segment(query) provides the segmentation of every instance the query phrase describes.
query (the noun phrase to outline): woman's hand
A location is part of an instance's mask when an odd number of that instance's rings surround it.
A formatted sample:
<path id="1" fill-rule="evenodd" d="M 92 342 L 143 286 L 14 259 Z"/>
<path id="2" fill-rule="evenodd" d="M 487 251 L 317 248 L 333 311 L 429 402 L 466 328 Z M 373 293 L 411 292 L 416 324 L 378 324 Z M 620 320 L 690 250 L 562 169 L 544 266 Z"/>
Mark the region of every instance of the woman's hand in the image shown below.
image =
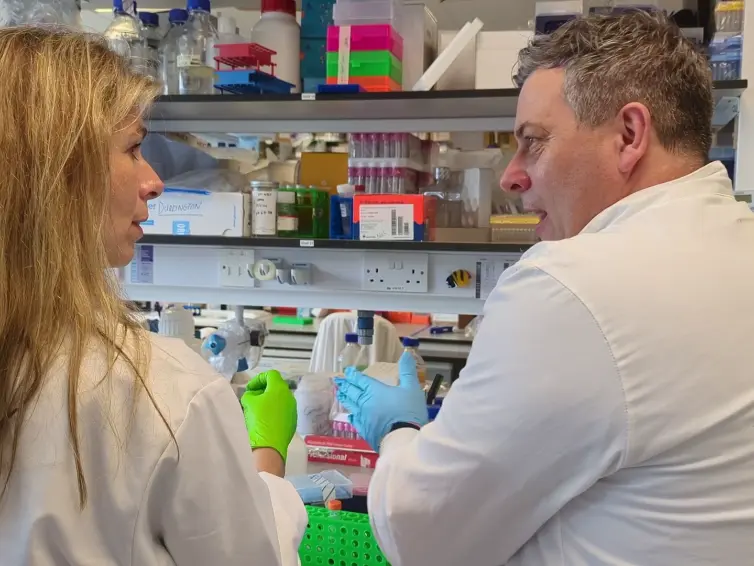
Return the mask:
<path id="1" fill-rule="evenodd" d="M 273 370 L 259 374 L 248 383 L 246 390 L 241 399 L 246 424 L 252 449 L 271 448 L 278 452 L 285 462 L 288 448 L 296 430 L 297 418 L 297 411 L 295 399 L 279 372 Z"/>

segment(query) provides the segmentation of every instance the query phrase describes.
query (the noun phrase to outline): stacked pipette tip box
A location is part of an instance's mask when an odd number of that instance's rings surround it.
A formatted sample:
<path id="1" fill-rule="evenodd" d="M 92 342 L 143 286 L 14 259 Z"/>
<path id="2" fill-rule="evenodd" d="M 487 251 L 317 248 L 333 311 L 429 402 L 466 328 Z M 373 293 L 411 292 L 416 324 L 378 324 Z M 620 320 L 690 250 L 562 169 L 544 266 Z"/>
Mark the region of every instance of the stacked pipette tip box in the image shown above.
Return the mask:
<path id="1" fill-rule="evenodd" d="M 363 89 L 370 92 L 392 92 L 402 90 L 403 39 L 396 30 L 399 6 L 395 0 L 337 0 L 333 10 L 334 25 L 328 28 L 327 37 L 327 83 L 331 85 L 358 85 Z"/>

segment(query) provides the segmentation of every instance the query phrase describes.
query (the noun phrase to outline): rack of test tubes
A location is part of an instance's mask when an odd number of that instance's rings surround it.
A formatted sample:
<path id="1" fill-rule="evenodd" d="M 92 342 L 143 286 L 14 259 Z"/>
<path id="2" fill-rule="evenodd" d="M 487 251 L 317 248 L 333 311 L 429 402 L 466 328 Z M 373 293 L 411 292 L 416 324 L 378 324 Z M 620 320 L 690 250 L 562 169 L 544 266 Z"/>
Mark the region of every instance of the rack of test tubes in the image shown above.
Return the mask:
<path id="1" fill-rule="evenodd" d="M 365 194 L 414 194 L 431 182 L 428 172 L 428 164 L 436 147 L 431 141 L 421 139 L 408 133 L 354 133 L 349 136 L 349 163 L 348 176 L 349 184 L 356 186 L 364 186 Z"/>
<path id="2" fill-rule="evenodd" d="M 272 59 L 276 52 L 256 43 L 241 43 L 239 44 L 220 44 L 215 46 L 217 54 L 214 58 L 216 65 L 216 71 L 215 88 L 225 94 L 236 94 L 263 93 L 283 94 L 290 93 L 295 86 L 275 77 L 275 64 Z M 262 68 L 270 69 L 266 73 Z"/>
<path id="3" fill-rule="evenodd" d="M 328 27 L 326 63 L 327 85 L 357 85 L 369 92 L 393 92 L 402 90 L 403 58 L 403 39 L 389 22 L 380 24 L 350 25 L 336 25 Z M 352 2 L 356 6 L 375 4 L 374 0 Z M 335 5 L 336 11 L 342 0 Z M 384 0 L 377 0 L 378 5 Z M 385 4 L 390 5 L 388 0 Z"/>

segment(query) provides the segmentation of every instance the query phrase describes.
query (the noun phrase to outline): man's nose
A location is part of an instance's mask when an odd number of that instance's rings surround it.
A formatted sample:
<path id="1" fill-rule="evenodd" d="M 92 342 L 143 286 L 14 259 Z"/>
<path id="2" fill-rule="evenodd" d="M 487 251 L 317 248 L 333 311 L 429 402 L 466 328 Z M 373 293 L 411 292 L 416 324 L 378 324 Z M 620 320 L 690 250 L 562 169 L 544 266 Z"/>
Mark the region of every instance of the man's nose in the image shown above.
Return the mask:
<path id="1" fill-rule="evenodd" d="M 518 158 L 514 157 L 505 170 L 501 178 L 500 185 L 502 190 L 510 192 L 519 193 L 525 192 L 531 188 L 531 180 L 525 170 L 518 165 Z"/>

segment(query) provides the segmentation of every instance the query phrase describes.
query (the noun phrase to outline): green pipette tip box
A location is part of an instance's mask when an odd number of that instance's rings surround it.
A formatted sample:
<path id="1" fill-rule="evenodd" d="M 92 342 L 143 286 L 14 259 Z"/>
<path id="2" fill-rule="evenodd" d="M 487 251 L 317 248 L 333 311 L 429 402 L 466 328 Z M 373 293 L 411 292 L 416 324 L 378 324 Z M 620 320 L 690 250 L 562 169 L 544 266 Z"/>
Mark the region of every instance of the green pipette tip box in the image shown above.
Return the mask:
<path id="1" fill-rule="evenodd" d="M 313 325 L 314 319 L 310 317 L 284 316 L 279 315 L 281 316 L 274 316 L 272 320 L 273 324 L 286 325 L 304 326 Z"/>

